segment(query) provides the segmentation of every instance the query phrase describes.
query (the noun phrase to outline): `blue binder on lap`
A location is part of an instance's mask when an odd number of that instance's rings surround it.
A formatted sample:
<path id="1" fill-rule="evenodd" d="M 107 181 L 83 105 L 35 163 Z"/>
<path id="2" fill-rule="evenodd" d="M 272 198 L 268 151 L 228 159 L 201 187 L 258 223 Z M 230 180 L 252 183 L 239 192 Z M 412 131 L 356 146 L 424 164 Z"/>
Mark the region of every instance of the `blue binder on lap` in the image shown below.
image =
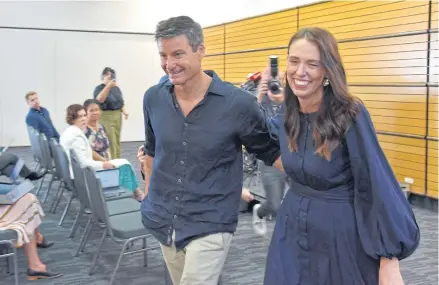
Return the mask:
<path id="1" fill-rule="evenodd" d="M 26 194 L 33 190 L 35 188 L 34 184 L 30 181 L 26 180 L 21 183 L 17 185 L 18 184 L 0 184 L 0 205 L 9 205 L 13 204 Z"/>

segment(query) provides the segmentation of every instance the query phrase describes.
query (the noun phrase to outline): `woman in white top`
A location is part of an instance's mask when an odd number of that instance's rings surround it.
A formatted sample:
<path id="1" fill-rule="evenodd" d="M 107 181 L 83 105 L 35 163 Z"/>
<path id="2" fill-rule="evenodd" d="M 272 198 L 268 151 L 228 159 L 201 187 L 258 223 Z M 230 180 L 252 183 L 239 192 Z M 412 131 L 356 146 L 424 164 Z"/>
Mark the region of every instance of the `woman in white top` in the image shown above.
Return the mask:
<path id="1" fill-rule="evenodd" d="M 134 192 L 134 197 L 139 201 L 143 200 L 144 196 L 138 185 L 137 179 L 134 171 L 130 163 L 124 159 L 118 159 L 106 161 L 97 161 L 93 159 L 93 151 L 85 134 L 87 127 L 87 116 L 85 108 L 81 105 L 77 104 L 73 104 L 68 107 L 66 113 L 66 122 L 70 125 L 62 134 L 60 138 L 60 143 L 66 151 L 67 155 L 70 161 L 70 150 L 74 149 L 77 155 L 79 161 L 82 167 L 90 166 L 97 171 L 105 169 L 111 169 L 116 167 L 120 168 L 121 186 Z M 72 169 L 71 174 L 73 178 Z"/>

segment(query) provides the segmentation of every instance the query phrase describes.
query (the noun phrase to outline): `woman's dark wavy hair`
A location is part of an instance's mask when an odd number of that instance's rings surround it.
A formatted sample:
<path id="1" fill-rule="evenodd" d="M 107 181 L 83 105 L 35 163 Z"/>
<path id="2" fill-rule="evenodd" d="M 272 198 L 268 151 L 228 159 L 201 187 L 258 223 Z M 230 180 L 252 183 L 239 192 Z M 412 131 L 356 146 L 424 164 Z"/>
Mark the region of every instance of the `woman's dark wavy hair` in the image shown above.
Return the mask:
<path id="1" fill-rule="evenodd" d="M 338 49 L 337 42 L 333 35 L 329 32 L 321 28 L 313 27 L 300 29 L 290 40 L 288 47 L 288 52 L 292 43 L 300 39 L 304 39 L 316 45 L 320 53 L 320 60 L 325 72 L 325 77 L 329 79 L 330 84 L 324 87 L 324 92 L 322 104 L 320 106 L 313 128 L 313 136 L 316 153 L 330 160 L 332 151 L 335 150 L 342 140 L 344 135 L 359 111 L 359 100 L 351 95 L 348 90 L 346 75 Z M 298 151 L 297 139 L 300 131 L 300 108 L 298 99 L 293 92 L 289 84 L 288 79 L 286 79 L 285 94 L 285 120 L 284 127 L 288 138 L 290 150 Z"/>

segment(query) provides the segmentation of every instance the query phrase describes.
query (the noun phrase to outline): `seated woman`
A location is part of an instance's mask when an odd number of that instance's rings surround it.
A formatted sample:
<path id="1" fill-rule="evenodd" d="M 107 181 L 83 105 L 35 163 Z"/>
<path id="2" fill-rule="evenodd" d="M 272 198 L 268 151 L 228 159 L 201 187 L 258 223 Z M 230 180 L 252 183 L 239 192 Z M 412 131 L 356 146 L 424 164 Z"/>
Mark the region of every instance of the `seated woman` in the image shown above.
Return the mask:
<path id="1" fill-rule="evenodd" d="M 9 152 L 5 152 L 5 153 L 0 154 L 0 175 L 2 175 L 11 176 L 15 168 L 18 161 L 19 161 L 19 157 L 18 156 L 14 154 Z M 44 174 L 43 172 L 36 172 L 32 171 L 25 165 L 23 165 L 19 174 L 20 176 L 25 178 L 31 180 L 31 181 L 40 179 Z"/>
<path id="2" fill-rule="evenodd" d="M 53 245 L 53 242 L 47 242 L 38 230 L 38 226 L 41 224 L 44 213 L 35 195 L 28 193 L 11 205 L 0 205 L 0 230 L 13 230 L 17 232 L 16 247 L 24 247 L 28 262 L 27 276 L 28 280 L 51 279 L 60 277 L 63 274 L 48 271 L 46 266 L 39 258 L 37 247 L 43 248 L 47 248 Z"/>
<path id="3" fill-rule="evenodd" d="M 110 142 L 106 133 L 105 127 L 99 123 L 100 118 L 101 114 L 100 102 L 95 99 L 89 99 L 84 102 L 84 107 L 86 111 L 87 115 L 87 128 L 85 134 L 88 139 L 93 151 L 93 159 L 99 161 L 106 161 L 111 160 L 110 147 Z"/>
<path id="4" fill-rule="evenodd" d="M 106 161 L 97 161 L 93 159 L 93 151 L 85 134 L 87 127 L 87 116 L 84 106 L 77 104 L 72 104 L 67 109 L 66 121 L 70 125 L 62 134 L 60 138 L 60 143 L 66 151 L 68 157 L 70 160 L 70 150 L 75 149 L 79 161 L 82 167 L 89 166 L 97 171 L 105 169 L 111 169 L 117 167 L 120 169 L 120 186 L 133 192 L 135 199 L 139 201 L 143 200 L 144 196 L 142 191 L 138 188 L 138 182 L 134 171 L 130 163 L 124 159 L 118 159 Z M 71 176 L 73 176 L 73 172 L 71 170 Z"/>

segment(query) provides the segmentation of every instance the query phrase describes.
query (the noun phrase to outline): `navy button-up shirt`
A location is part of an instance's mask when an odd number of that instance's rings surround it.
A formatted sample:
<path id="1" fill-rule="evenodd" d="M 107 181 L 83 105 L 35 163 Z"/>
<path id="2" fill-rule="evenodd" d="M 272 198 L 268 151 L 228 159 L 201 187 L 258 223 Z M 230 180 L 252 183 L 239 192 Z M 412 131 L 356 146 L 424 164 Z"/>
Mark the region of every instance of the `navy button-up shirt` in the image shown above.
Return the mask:
<path id="1" fill-rule="evenodd" d="M 170 245 L 172 241 L 172 232 L 175 231 L 175 245 L 178 250 L 182 249 L 193 239 L 213 233 L 224 232 L 234 233 L 237 225 L 239 206 L 243 183 L 242 144 L 250 152 L 256 154 L 257 158 L 264 161 L 268 165 L 272 165 L 281 154 L 277 135 L 271 132 L 264 110 L 253 95 L 222 81 L 214 72 L 205 71 L 213 79 L 203 100 L 185 117 L 179 107 L 170 81 L 153 86 L 144 95 L 144 111 L 146 138 L 145 153 L 154 158 L 148 196 L 142 203 L 142 219 L 145 226 L 163 245 Z"/>
<path id="2" fill-rule="evenodd" d="M 36 130 L 41 133 L 44 133 L 48 139 L 53 138 L 54 138 L 59 141 L 60 136 L 59 135 L 59 134 L 53 125 L 53 124 L 48 111 L 46 108 L 40 107 L 40 110 L 35 109 L 31 108 L 29 111 L 28 115 L 26 117 L 26 123 L 27 125 L 32 127 Z"/>

